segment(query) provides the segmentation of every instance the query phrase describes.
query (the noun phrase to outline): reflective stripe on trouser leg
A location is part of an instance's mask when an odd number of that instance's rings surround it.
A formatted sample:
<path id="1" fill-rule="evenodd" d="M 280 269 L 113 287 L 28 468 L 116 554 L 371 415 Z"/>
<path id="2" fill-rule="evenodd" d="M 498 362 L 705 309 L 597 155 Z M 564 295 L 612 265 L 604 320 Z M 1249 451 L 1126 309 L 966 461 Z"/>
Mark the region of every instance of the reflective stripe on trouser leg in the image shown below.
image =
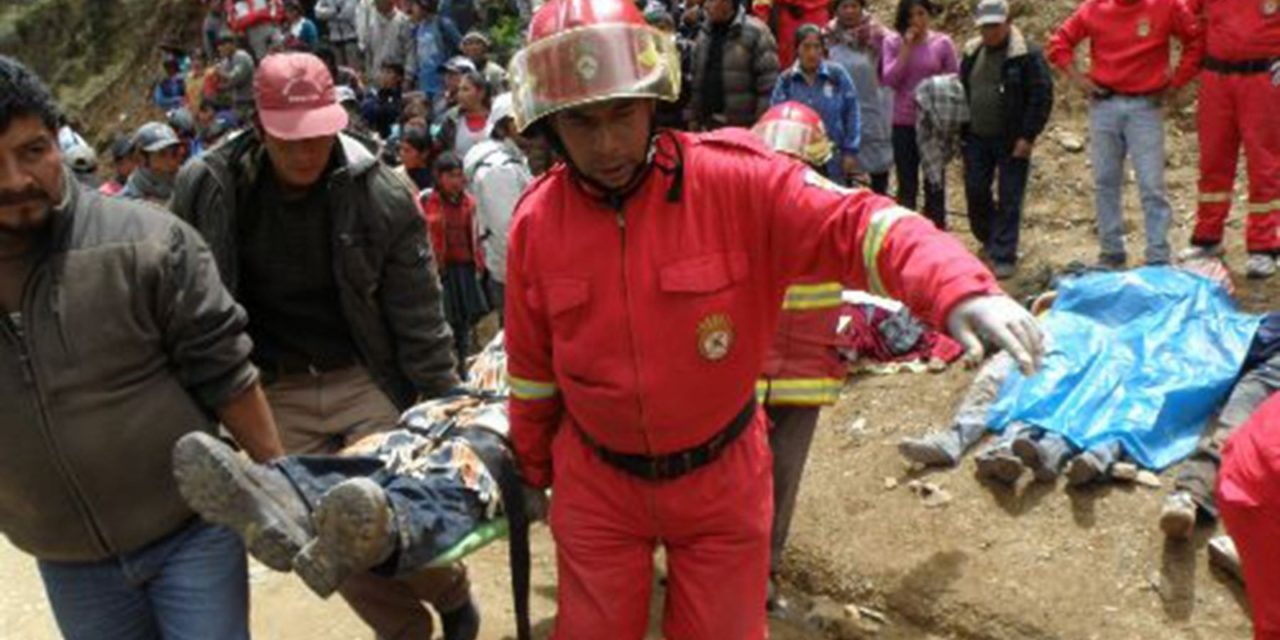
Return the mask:
<path id="1" fill-rule="evenodd" d="M 1277 108 L 1280 104 L 1280 88 L 1272 84 L 1266 73 L 1239 78 L 1241 102 L 1239 106 L 1241 128 L 1248 133 L 1243 141 L 1247 166 L 1249 198 L 1246 237 L 1248 250 L 1252 252 L 1271 253 L 1280 252 L 1280 125 L 1275 116 Z"/>
<path id="2" fill-rule="evenodd" d="M 1198 136 L 1200 147 L 1199 201 L 1195 228 L 1192 241 L 1195 245 L 1220 244 L 1229 213 L 1241 142 L 1235 87 L 1231 78 L 1212 72 L 1206 71 L 1201 74 L 1202 82 L 1199 99 L 1198 122 Z"/>

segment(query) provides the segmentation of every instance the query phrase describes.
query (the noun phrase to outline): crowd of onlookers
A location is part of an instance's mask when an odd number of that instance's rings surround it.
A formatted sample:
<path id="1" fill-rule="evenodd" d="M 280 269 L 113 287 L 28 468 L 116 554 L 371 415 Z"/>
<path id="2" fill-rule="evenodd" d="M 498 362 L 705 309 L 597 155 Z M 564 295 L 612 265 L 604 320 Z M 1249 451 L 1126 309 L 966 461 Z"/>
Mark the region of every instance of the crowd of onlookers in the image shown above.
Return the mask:
<path id="1" fill-rule="evenodd" d="M 825 170 L 829 178 L 890 193 L 905 207 L 920 210 L 942 228 L 947 228 L 946 167 L 955 156 L 963 157 L 966 212 L 983 256 L 1001 279 L 1016 273 L 1023 203 L 1036 141 L 1049 120 L 1054 91 L 1050 62 L 1092 98 L 1091 135 L 1100 237 L 1099 267 L 1120 268 L 1127 264 L 1120 197 L 1126 154 L 1137 170 L 1146 220 L 1147 264 L 1164 264 L 1172 258 L 1167 238 L 1171 212 L 1165 192 L 1162 100 L 1194 78 L 1201 54 L 1194 22 L 1180 1 L 1155 3 L 1160 18 L 1121 27 L 1084 14 L 1072 17 L 1053 38 L 1047 55 L 1015 26 L 1006 0 L 976 2 L 974 12 L 980 35 L 961 48 L 933 24 L 941 9 L 931 0 L 898 0 L 887 25 L 873 16 L 869 0 L 692 0 L 648 0 L 641 8 L 651 25 L 676 37 L 684 81 L 679 102 L 660 106 L 659 125 L 690 130 L 751 126 L 771 105 L 798 100 L 820 113 L 834 152 Z M 519 41 L 496 42 L 526 27 L 533 8 L 527 2 L 497 3 L 487 0 L 202 0 L 207 7 L 199 48 L 162 47 L 163 76 L 154 84 L 154 105 L 167 113 L 167 128 L 150 127 L 145 148 L 137 145 L 142 129 L 111 144 L 115 175 L 102 187 L 107 194 L 124 191 L 134 165 L 142 171 L 128 193 L 164 202 L 166 181 L 177 175 L 169 149 L 179 147 L 192 157 L 253 122 L 255 64 L 274 51 L 310 51 L 324 60 L 337 85 L 338 99 L 352 116 L 350 129 L 374 141 L 384 162 L 400 167 L 420 191 L 434 186 L 437 160 L 466 167 L 467 153 L 490 136 L 507 83 L 504 62 Z M 554 153 L 543 144 L 514 137 L 533 175 L 547 168 Z M 1073 48 L 1087 39 L 1100 63 L 1087 73 L 1075 69 Z M 1155 44 L 1135 53 L 1115 38 L 1130 34 Z M 1171 39 L 1183 41 L 1180 65 L 1171 72 Z M 1275 265 L 1250 261 L 1250 275 L 1270 275 Z M 82 169 L 94 163 L 72 154 Z"/>
<path id="2" fill-rule="evenodd" d="M 963 157 L 966 212 L 982 256 L 1002 280 L 1016 274 L 1024 199 L 1035 145 L 1049 120 L 1055 94 L 1051 65 L 1091 98 L 1091 150 L 1100 243 L 1098 267 L 1127 267 L 1121 196 L 1126 156 L 1136 170 L 1146 224 L 1145 264 L 1166 264 L 1173 258 L 1168 236 L 1172 214 L 1164 183 L 1164 100 L 1194 79 L 1204 48 L 1195 18 L 1180 0 L 1164 0 L 1144 9 L 1104 15 L 1087 3 L 1054 35 L 1044 52 L 1015 26 L 1007 0 L 981 0 L 972 12 L 980 34 L 960 48 L 932 24 L 940 10 L 931 0 L 897 0 L 890 25 L 874 17 L 869 0 L 715 0 L 649 0 L 641 7 L 650 25 L 675 37 L 684 81 L 678 102 L 660 105 L 658 125 L 697 131 L 753 125 L 770 106 L 795 100 L 818 112 L 834 151 L 824 171 L 834 181 L 890 193 L 906 208 L 920 210 L 940 228 L 947 228 L 946 168 L 954 157 Z M 500 305 L 501 271 L 484 265 L 503 263 L 490 246 L 503 244 L 515 197 L 474 201 L 486 188 L 475 183 L 476 172 L 497 162 L 521 166 L 517 176 L 502 172 L 504 193 L 517 194 L 555 155 L 544 141 L 521 138 L 510 125 L 510 96 L 504 64 L 532 12 L 529 4 L 466 0 L 208 0 L 199 47 L 161 46 L 163 75 L 154 83 L 153 102 L 167 117 L 120 136 L 110 144 L 113 171 L 101 191 L 166 203 L 181 164 L 254 123 L 254 74 L 259 60 L 278 51 L 308 51 L 323 60 L 336 84 L 337 99 L 350 114 L 349 128 L 420 192 L 425 214 L 438 225 L 432 239 L 453 242 L 437 249 L 481 276 L 478 296 L 466 275 L 453 320 L 465 350 L 468 324 Z M 87 144 L 69 144 L 67 161 L 86 181 L 97 181 L 95 156 Z M 1250 276 L 1268 276 L 1276 269 L 1272 255 L 1254 253 L 1249 259 Z M 1095 65 L 1087 72 L 1076 69 L 1074 48 L 1089 40 Z M 461 224 L 479 229 L 466 244 L 439 230 Z M 463 184 L 433 192 L 441 174 L 463 175 Z M 1171 44 L 1175 39 L 1183 44 L 1175 69 Z"/>

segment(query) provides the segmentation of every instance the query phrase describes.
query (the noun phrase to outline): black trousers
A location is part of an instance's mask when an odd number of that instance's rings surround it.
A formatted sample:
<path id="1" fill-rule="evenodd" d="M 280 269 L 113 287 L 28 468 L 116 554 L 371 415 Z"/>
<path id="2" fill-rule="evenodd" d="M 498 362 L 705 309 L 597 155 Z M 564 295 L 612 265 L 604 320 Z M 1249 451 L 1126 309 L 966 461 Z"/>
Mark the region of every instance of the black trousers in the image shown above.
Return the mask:
<path id="1" fill-rule="evenodd" d="M 895 157 L 895 165 L 898 184 L 897 200 L 900 205 L 913 211 L 917 210 L 921 179 L 921 159 L 915 127 L 894 125 L 892 136 L 892 141 Z M 923 212 L 940 229 L 946 229 L 945 173 L 942 182 L 935 185 L 925 179 L 924 190 L 925 195 Z"/>

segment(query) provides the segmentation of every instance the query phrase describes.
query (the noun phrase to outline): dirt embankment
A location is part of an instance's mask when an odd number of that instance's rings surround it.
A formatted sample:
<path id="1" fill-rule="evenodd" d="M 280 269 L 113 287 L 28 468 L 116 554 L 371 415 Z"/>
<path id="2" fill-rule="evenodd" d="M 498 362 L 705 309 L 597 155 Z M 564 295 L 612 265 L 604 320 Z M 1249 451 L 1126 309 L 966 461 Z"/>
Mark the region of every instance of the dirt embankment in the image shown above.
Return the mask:
<path id="1" fill-rule="evenodd" d="M 7 0 L 0 4 L 0 53 L 15 57 L 34 68 L 54 89 L 62 106 L 85 135 L 100 148 L 117 131 L 130 130 L 145 121 L 163 115 L 150 104 L 149 86 L 161 75 L 159 44 L 173 42 L 194 46 L 199 40 L 197 33 L 201 14 L 200 3 L 189 0 Z"/>

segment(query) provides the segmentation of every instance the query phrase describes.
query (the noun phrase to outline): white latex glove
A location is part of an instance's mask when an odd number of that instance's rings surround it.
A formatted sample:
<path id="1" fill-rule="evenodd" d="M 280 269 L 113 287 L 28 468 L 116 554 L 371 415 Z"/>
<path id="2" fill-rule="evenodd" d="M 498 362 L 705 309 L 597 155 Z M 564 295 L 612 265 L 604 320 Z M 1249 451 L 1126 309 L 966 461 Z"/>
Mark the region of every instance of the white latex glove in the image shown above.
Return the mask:
<path id="1" fill-rule="evenodd" d="M 1271 70 L 1271 79 L 1273 86 L 1280 86 L 1280 61 L 1277 61 L 1272 65 Z"/>
<path id="2" fill-rule="evenodd" d="M 984 339 L 1013 356 L 1024 374 L 1031 375 L 1040 367 L 1044 352 L 1044 340 L 1038 324 L 1030 312 L 1005 295 L 975 296 L 963 301 L 953 309 L 947 321 L 949 333 L 966 348 L 965 359 L 972 363 L 981 361 L 984 357 Z"/>

